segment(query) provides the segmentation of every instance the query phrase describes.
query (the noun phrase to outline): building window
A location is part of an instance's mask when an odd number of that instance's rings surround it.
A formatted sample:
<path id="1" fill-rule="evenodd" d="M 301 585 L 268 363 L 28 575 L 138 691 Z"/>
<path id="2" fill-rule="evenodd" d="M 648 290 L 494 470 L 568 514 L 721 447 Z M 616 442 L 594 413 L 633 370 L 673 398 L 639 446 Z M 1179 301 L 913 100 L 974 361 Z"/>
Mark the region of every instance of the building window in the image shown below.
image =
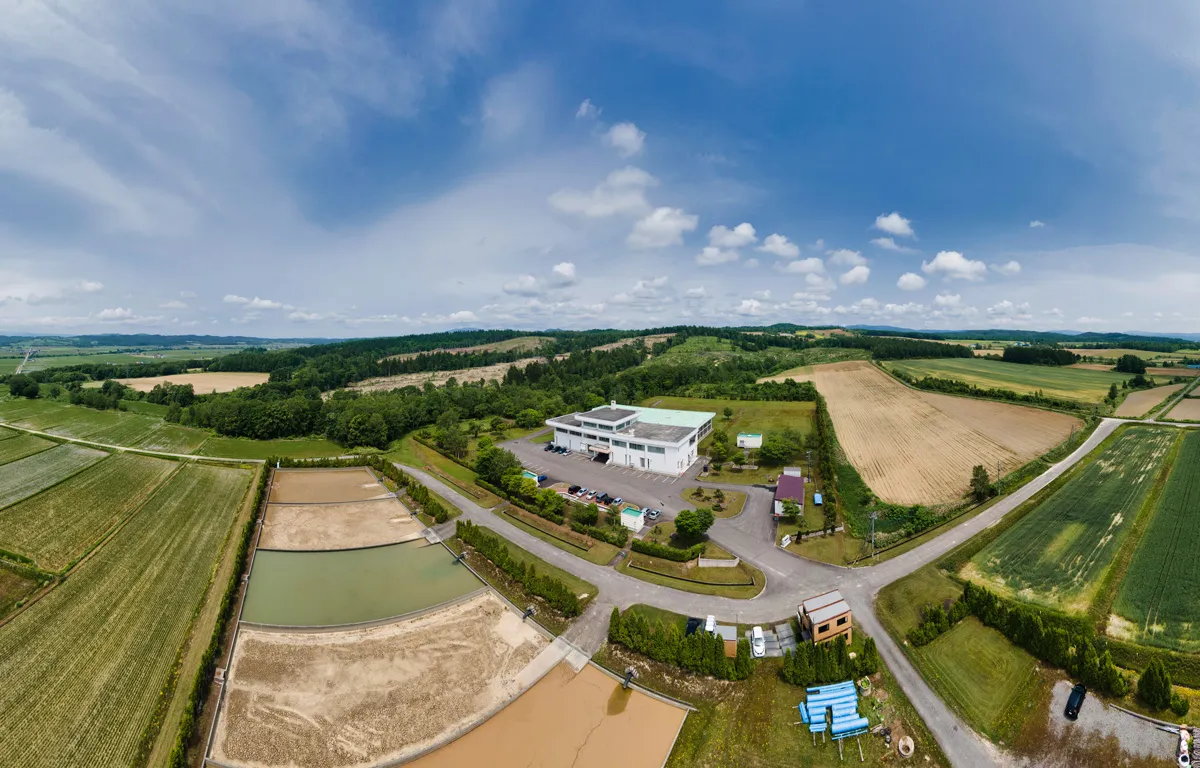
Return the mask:
<path id="1" fill-rule="evenodd" d="M 629 443 L 628 447 L 632 450 L 641 451 L 645 451 L 646 447 L 643 445 L 635 443 Z"/>
<path id="2" fill-rule="evenodd" d="M 627 443 L 623 441 L 616 440 L 612 440 L 611 445 L 615 447 L 625 448 L 627 447 Z"/>
<path id="3" fill-rule="evenodd" d="M 582 436 L 582 433 L 578 431 L 573 430 L 569 430 L 569 434 L 575 436 Z"/>
<path id="4" fill-rule="evenodd" d="M 823 633 L 828 631 L 830 627 L 831 626 L 827 623 L 822 625 L 818 628 L 818 633 Z"/>
<path id="5" fill-rule="evenodd" d="M 665 455 L 665 448 L 661 447 L 653 446 L 647 446 L 647 451 L 651 453 L 660 454 Z"/>
<path id="6" fill-rule="evenodd" d="M 609 431 L 609 432 L 613 431 L 613 428 L 614 427 L 602 424 L 597 424 L 596 427 L 603 431 Z"/>
<path id="7" fill-rule="evenodd" d="M 599 436 L 599 441 L 608 444 L 606 443 L 611 443 L 611 439 L 607 437 L 603 436 Z"/>
<path id="8" fill-rule="evenodd" d="M 847 623 L 848 618 L 844 616 L 837 619 L 836 625 L 840 627 Z"/>
<path id="9" fill-rule="evenodd" d="M 695 433 L 693 433 L 689 441 L 691 445 L 695 445 L 697 441 L 697 437 Z"/>

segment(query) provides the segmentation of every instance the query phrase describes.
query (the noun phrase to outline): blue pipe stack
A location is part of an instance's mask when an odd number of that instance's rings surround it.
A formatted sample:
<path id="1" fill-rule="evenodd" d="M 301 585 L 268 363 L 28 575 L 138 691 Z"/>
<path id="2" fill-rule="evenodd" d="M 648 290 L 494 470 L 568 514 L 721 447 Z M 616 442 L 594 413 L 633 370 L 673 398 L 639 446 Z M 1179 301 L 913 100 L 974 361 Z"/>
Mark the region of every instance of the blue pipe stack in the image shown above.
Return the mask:
<path id="1" fill-rule="evenodd" d="M 857 709 L 857 690 L 853 681 L 846 681 L 841 683 L 807 688 L 807 701 L 798 705 L 803 723 L 808 723 L 810 732 L 815 733 L 829 731 L 835 740 L 857 735 L 867 732 L 869 724 L 867 718 L 860 716 Z M 827 709 L 831 717 L 827 717 Z"/>

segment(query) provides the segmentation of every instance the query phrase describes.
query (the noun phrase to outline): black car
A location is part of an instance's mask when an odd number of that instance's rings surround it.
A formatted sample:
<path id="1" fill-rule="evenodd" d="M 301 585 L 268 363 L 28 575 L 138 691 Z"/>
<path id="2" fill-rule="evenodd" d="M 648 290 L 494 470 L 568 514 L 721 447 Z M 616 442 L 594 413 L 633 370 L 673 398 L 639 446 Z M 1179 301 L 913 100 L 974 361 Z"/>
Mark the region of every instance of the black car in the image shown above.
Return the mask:
<path id="1" fill-rule="evenodd" d="M 611 504 L 612 498 L 609 494 L 605 493 L 598 497 L 598 500 L 604 504 L 607 505 Z"/>
<path id="2" fill-rule="evenodd" d="M 1074 720 L 1077 718 L 1087 693 L 1086 687 L 1082 684 L 1077 684 L 1072 690 L 1066 705 L 1064 714 L 1067 719 Z"/>
<path id="3" fill-rule="evenodd" d="M 554 450 L 555 446 L 551 443 L 547 443 L 544 449 L 544 451 L 548 452 Z"/>
<path id="4" fill-rule="evenodd" d="M 568 489 L 568 493 L 572 495 L 576 494 L 580 487 L 579 485 L 571 485 Z"/>

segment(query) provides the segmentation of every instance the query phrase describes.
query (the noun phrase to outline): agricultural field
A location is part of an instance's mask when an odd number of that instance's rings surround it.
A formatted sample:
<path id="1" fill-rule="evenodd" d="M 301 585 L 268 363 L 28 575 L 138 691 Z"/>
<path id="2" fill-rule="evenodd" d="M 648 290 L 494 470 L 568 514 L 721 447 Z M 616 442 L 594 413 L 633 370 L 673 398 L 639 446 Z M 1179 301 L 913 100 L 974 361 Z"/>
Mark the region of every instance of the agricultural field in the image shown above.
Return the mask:
<path id="1" fill-rule="evenodd" d="M 382 360 L 408 360 L 424 354 L 431 354 L 437 352 L 449 352 L 459 354 L 486 352 L 531 351 L 535 350 L 547 342 L 555 341 L 552 337 L 530 336 L 522 336 L 497 342 L 465 347 L 443 348 L 421 352 L 404 353 L 383 358 Z"/>
<path id="2" fill-rule="evenodd" d="M 1082 421 L 1062 414 L 1005 403 L 922 392 L 910 388 L 865 361 L 814 367 L 813 372 L 797 378 L 814 381 L 826 400 L 842 449 L 872 491 L 884 500 L 902 504 L 958 502 L 965 494 L 973 466 L 981 464 L 993 470 L 999 461 L 1006 472 L 1014 470 L 1067 439 L 1073 431 L 1082 427 Z"/>
<path id="3" fill-rule="evenodd" d="M 179 465 L 175 462 L 131 454 L 119 454 L 110 457 L 69 478 L 50 489 L 5 509 L 0 515 L 0 548 L 31 557 L 42 570 L 56 572 L 70 565 L 111 528 L 137 510 Z"/>
<path id="4" fill-rule="evenodd" d="M 1200 550 L 1200 432 L 1192 431 L 1184 434 L 1182 446 L 1145 532 L 1120 585 L 1108 624 L 1108 634 L 1140 643 L 1194 653 L 1200 650 L 1200 571 L 1196 558 Z"/>
<path id="5" fill-rule="evenodd" d="M 33 435 L 21 434 L 10 438 L 0 440 L 0 465 L 12 462 L 54 447 L 57 443 Z"/>
<path id="6" fill-rule="evenodd" d="M 1135 426 L 1118 431 L 1090 461 L 1073 471 L 1066 481 L 1030 512 L 981 551 L 965 566 L 962 575 L 999 593 L 1069 612 L 1082 613 L 1090 606 L 1116 554 L 1128 534 L 1179 435 L 1179 430 L 1163 427 Z"/>
<path id="7" fill-rule="evenodd" d="M 207 439 L 194 453 L 205 456 L 244 459 L 263 459 L 271 457 L 290 458 L 312 458 L 335 457 L 346 454 L 346 449 L 323 438 L 280 439 L 272 440 L 255 440 L 244 438 L 233 438 L 213 436 Z"/>
<path id="8" fill-rule="evenodd" d="M 101 411 L 40 398 L 36 400 L 9 400 L 0 402 L 0 419 L 20 427 L 82 440 L 170 453 L 192 453 L 208 439 L 210 432 L 166 423 L 161 418 L 119 411 Z"/>
<path id="9" fill-rule="evenodd" d="M 143 734 L 151 725 L 179 651 L 190 632 L 194 611 L 207 592 L 212 573 L 253 474 L 247 470 L 192 464 L 182 467 L 163 489 L 67 580 L 0 629 L 0 646 L 8 651 L 0 660 L 0 764 L 32 768 L 71 765 L 130 765 L 144 752 Z"/>
<path id="10" fill-rule="evenodd" d="M 1183 388 L 1184 384 L 1175 384 L 1130 392 L 1113 415 L 1123 418 L 1140 418 Z"/>
<path id="11" fill-rule="evenodd" d="M 228 347 L 173 349 L 149 349 L 135 352 L 119 351 L 115 348 L 62 348 L 49 348 L 35 355 L 22 370 L 28 372 L 66 366 L 105 363 L 127 365 L 132 363 L 170 360 L 209 359 L 239 351 L 244 348 Z M 4 349 L 5 356 L 0 357 L 0 374 L 14 373 L 24 358 L 24 350 Z"/>
<path id="12" fill-rule="evenodd" d="M 196 394 L 222 393 L 232 391 L 239 388 L 257 386 L 266 383 L 270 375 L 266 373 L 238 372 L 198 372 L 163 376 L 119 379 L 118 382 L 140 392 L 150 392 L 157 385 L 167 383 L 178 385 L 192 385 Z M 87 386 L 99 387 L 103 382 L 90 382 Z"/>
<path id="13" fill-rule="evenodd" d="M 0 511 L 12 504 L 53 486 L 82 470 L 108 456 L 106 452 L 69 444 L 64 444 L 31 456 L 0 466 Z"/>
<path id="14" fill-rule="evenodd" d="M 28 576 L 27 572 L 0 562 L 0 618 L 4 617 L 18 606 L 18 604 L 35 591 L 38 587 L 37 582 Z"/>
<path id="15" fill-rule="evenodd" d="M 735 444 L 738 432 L 754 432 L 766 434 L 772 431 L 790 428 L 806 435 L 814 431 L 813 416 L 815 412 L 815 402 L 760 401 L 746 401 L 676 397 L 654 397 L 644 401 L 641 405 L 659 408 L 708 412 L 717 414 L 713 420 L 713 430 L 725 430 L 729 435 L 731 444 Z M 734 411 L 732 418 L 727 420 L 722 413 L 727 406 Z M 707 442 L 702 442 L 701 451 L 706 447 Z"/>
<path id="16" fill-rule="evenodd" d="M 891 361 L 887 363 L 888 367 L 917 378 L 928 376 L 957 380 L 980 387 L 1005 389 L 1025 394 L 1041 391 L 1049 396 L 1089 403 L 1099 403 L 1107 394 L 1111 383 L 1119 385 L 1129 377 L 1123 374 L 1066 367 L 1028 365 L 983 359 L 957 359 Z"/>
<path id="17" fill-rule="evenodd" d="M 1180 421 L 1200 421 L 1200 397 L 1189 396 L 1180 400 L 1163 418 Z M 1192 394 L 1196 394 L 1194 390 Z"/>
<path id="18" fill-rule="evenodd" d="M 440 387 L 453 378 L 458 382 L 500 381 L 511 367 L 522 369 L 535 362 L 540 362 L 544 359 L 536 356 L 509 362 L 471 368 L 447 371 L 431 371 L 401 374 L 372 378 L 351 384 L 348 389 L 367 392 L 378 391 L 388 391 L 409 386 L 423 387 L 426 382 Z"/>
<path id="19" fill-rule="evenodd" d="M 1084 348 L 1069 348 L 1069 351 L 1081 356 L 1115 360 L 1126 355 L 1133 355 L 1146 360 L 1172 360 L 1181 359 L 1188 354 L 1187 350 L 1169 353 L 1152 351 L 1117 348 L 1088 349 Z"/>

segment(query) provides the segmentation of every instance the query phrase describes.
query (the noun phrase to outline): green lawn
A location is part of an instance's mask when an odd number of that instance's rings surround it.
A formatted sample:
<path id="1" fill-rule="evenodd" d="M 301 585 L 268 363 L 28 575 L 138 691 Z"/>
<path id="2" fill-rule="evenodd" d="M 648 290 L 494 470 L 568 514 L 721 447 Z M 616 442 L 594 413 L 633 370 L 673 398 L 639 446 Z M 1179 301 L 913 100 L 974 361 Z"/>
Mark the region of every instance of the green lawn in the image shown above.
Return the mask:
<path id="1" fill-rule="evenodd" d="M 736 437 L 739 432 L 765 433 L 787 427 L 806 435 L 814 430 L 813 416 L 815 412 L 815 402 L 763 401 L 748 401 L 677 397 L 652 397 L 643 401 L 640 405 L 669 409 L 713 412 L 717 414 L 713 421 L 713 429 L 726 430 L 737 455 Z M 733 410 L 733 417 L 727 420 L 723 414 L 725 407 Z M 707 440 L 701 443 L 702 453 L 707 445 Z"/>
<path id="2" fill-rule="evenodd" d="M 962 586 L 931 564 L 917 570 L 905 577 L 882 588 L 878 594 L 876 605 L 877 614 L 893 635 L 900 639 L 919 624 L 923 607 L 931 603 L 943 603 L 946 599 L 955 600 L 964 592 Z"/>
<path id="3" fill-rule="evenodd" d="M 750 599 L 758 595 L 765 586 L 765 577 L 760 570 L 744 562 L 733 568 L 686 568 L 685 564 L 635 553 L 631 554 L 616 566 L 617 571 L 644 581 L 688 592 L 740 599 Z M 743 584 L 753 580 L 753 586 L 733 586 L 733 584 Z M 638 568 L 629 567 L 635 562 L 642 567 Z M 695 581 L 713 582 L 703 584 Z"/>
<path id="4" fill-rule="evenodd" d="M 1200 431 L 1185 434 L 1183 444 L 1148 525 L 1122 581 L 1113 606 L 1108 632 L 1123 639 L 1192 653 L 1200 651 L 1200 602 L 1195 598 L 1200 592 Z"/>
<path id="5" fill-rule="evenodd" d="M 1036 660 L 1026 652 L 1012 644 L 999 631 L 985 626 L 972 616 L 967 618 L 928 645 L 910 652 L 926 679 L 939 695 L 975 729 L 995 740 L 1007 740 L 1020 728 L 1030 693 L 1037 682 Z"/>
<path id="6" fill-rule="evenodd" d="M 285 439 L 273 440 L 253 440 L 242 438 L 211 437 L 201 447 L 198 454 L 208 456 L 247 459 L 264 459 L 269 457 L 292 458 L 317 458 L 343 456 L 349 453 L 347 449 L 323 438 Z"/>
<path id="7" fill-rule="evenodd" d="M 1163 468 L 1164 462 L 1180 433 L 1176 428 L 1137 426 L 1122 429 L 1086 464 L 1073 470 L 1067 481 L 1041 503 L 972 558 L 961 574 L 1007 596 L 1081 614 L 1087 610 Z"/>
<path id="8" fill-rule="evenodd" d="M 475 472 L 451 460 L 434 450 L 416 441 L 415 437 L 410 434 L 401 439 L 388 454 L 388 458 L 410 466 L 424 469 L 484 507 L 493 508 L 502 503 L 500 498 L 475 484 L 477 476 Z"/>
<path id="9" fill-rule="evenodd" d="M 724 491 L 724 500 L 721 511 L 714 510 L 714 516 L 718 518 L 733 518 L 742 513 L 747 496 L 742 491 Z M 712 508 L 715 501 L 712 489 L 705 489 L 701 487 L 693 487 L 684 490 L 681 494 L 682 499 L 698 507 L 702 506 Z"/>
<path id="10" fill-rule="evenodd" d="M 620 549 L 606 542 L 592 540 L 594 545 L 589 548 L 571 543 L 561 531 L 553 530 L 557 527 L 547 521 L 526 519 L 516 514 L 509 514 L 507 508 L 499 508 L 492 511 L 497 516 L 536 537 L 564 551 L 598 565 L 608 565 Z"/>
<path id="11" fill-rule="evenodd" d="M 952 359 L 895 361 L 885 364 L 890 368 L 917 378 L 928 376 L 957 380 L 984 388 L 997 388 L 1011 390 L 1023 394 L 1041 391 L 1049 396 L 1091 403 L 1099 403 L 1107 394 L 1111 383 L 1119 385 L 1130 377 L 1124 374 L 1067 367 L 1027 365 L 977 358 L 950 358 Z"/>

